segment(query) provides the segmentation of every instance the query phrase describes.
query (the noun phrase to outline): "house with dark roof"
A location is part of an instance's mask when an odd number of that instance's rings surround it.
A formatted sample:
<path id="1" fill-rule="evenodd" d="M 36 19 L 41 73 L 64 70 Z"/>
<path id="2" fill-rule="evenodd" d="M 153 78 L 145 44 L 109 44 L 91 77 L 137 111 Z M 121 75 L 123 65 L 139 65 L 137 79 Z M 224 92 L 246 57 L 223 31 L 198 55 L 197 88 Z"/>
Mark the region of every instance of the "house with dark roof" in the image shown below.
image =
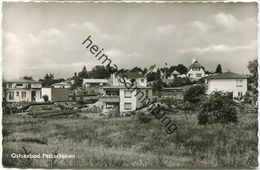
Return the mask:
<path id="1" fill-rule="evenodd" d="M 241 97 L 245 95 L 247 91 L 247 76 L 231 72 L 224 72 L 226 73 L 217 74 L 206 77 L 207 91 L 208 94 L 212 93 L 214 91 L 218 91 L 229 92 L 231 93 L 233 97 Z"/>
<path id="2" fill-rule="evenodd" d="M 192 80 L 197 80 L 202 78 L 205 77 L 205 68 L 201 65 L 199 63 L 197 60 L 198 59 L 193 59 L 192 64 L 188 67 L 188 71 L 186 75 Z"/>
<path id="3" fill-rule="evenodd" d="M 42 83 L 37 81 L 32 80 L 20 79 L 15 79 L 13 80 L 4 80 L 3 83 L 3 97 L 4 101 L 9 102 L 34 102 L 43 101 L 42 98 L 41 87 L 42 89 Z"/>

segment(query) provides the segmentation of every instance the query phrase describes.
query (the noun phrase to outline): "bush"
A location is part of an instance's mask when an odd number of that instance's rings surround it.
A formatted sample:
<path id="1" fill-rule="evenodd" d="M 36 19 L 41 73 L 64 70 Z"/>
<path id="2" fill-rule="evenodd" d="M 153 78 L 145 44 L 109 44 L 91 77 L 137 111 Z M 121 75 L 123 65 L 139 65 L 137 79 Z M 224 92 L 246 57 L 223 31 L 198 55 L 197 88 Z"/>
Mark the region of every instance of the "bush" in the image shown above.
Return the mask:
<path id="1" fill-rule="evenodd" d="M 48 95 L 44 95 L 42 96 L 43 98 L 45 103 L 49 101 L 49 99 Z"/>
<path id="2" fill-rule="evenodd" d="M 151 114 L 146 114 L 143 112 L 138 112 L 136 113 L 137 119 L 140 123 L 147 123 L 151 122 L 153 118 Z"/>
<path id="3" fill-rule="evenodd" d="M 220 123 L 236 122 L 237 120 L 237 108 L 233 100 L 228 94 L 220 92 L 213 92 L 209 97 L 208 99 L 203 102 L 200 106 L 199 111 L 200 111 L 198 117 L 197 116 L 198 122 L 198 124 L 205 125 L 205 124 Z"/>
<path id="4" fill-rule="evenodd" d="M 204 85 L 196 85 L 192 86 L 185 92 L 183 100 L 185 103 L 186 101 L 196 104 L 201 101 L 202 94 L 203 95 L 204 95 L 206 91 L 206 89 Z"/>

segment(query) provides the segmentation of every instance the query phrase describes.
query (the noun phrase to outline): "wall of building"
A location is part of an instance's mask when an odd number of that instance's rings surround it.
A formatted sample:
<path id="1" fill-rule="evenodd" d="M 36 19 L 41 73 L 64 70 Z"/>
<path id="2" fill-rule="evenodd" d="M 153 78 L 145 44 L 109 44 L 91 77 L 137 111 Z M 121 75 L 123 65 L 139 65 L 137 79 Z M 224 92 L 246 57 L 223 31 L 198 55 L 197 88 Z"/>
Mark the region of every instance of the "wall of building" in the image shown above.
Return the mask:
<path id="1" fill-rule="evenodd" d="M 52 93 L 51 88 L 43 88 L 41 90 L 42 92 L 42 96 L 47 95 L 49 99 L 49 101 L 52 101 Z"/>
<path id="2" fill-rule="evenodd" d="M 207 93 L 209 94 L 213 92 L 214 91 L 232 92 L 233 92 L 233 97 L 237 97 L 238 96 L 238 92 L 242 92 L 242 95 L 245 95 L 247 90 L 247 79 L 209 79 L 208 82 L 208 89 Z M 240 88 L 239 86 L 238 88 L 237 84 L 237 80 L 243 80 L 243 81 Z"/>
<path id="3" fill-rule="evenodd" d="M 26 89 L 7 89 L 6 92 L 6 101 L 9 102 L 32 102 L 32 91 L 35 91 L 35 101 L 37 102 L 41 101 L 41 90 L 39 89 L 34 90 Z M 10 99 L 10 93 L 13 92 L 14 94 L 14 98 L 12 99 Z M 25 93 L 25 97 L 22 96 L 22 93 Z"/>
<path id="4" fill-rule="evenodd" d="M 127 98 L 125 97 L 125 93 L 124 91 L 128 89 L 120 89 L 119 98 L 120 96 L 120 111 L 121 113 L 124 112 L 132 111 L 136 109 L 136 99 L 135 94 L 136 94 L 135 90 L 132 94 L 131 92 L 131 98 Z M 131 103 L 132 105 L 131 109 L 129 110 L 125 110 L 125 103 Z"/>
<path id="5" fill-rule="evenodd" d="M 201 69 L 196 71 L 192 69 L 191 68 L 187 74 L 187 77 L 195 79 L 199 79 L 205 76 L 205 74 L 204 70 L 200 68 Z M 196 74 L 201 74 L 202 76 L 201 77 L 197 77 Z"/>

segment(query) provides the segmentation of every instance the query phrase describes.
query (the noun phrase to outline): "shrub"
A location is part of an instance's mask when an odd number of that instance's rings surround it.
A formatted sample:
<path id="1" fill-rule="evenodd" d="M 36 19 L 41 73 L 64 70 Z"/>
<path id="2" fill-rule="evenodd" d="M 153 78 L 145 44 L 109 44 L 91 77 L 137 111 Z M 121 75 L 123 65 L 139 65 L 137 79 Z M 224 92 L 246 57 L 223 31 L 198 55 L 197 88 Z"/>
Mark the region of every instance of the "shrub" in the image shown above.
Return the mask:
<path id="1" fill-rule="evenodd" d="M 209 97 L 208 99 L 207 99 L 200 105 L 199 114 L 197 118 L 198 120 L 198 124 L 204 124 L 202 125 L 216 123 L 221 123 L 236 122 L 237 120 L 237 108 L 233 100 L 227 93 L 217 92 L 213 92 Z"/>
<path id="2" fill-rule="evenodd" d="M 196 104 L 201 101 L 202 94 L 203 95 L 204 95 L 206 91 L 206 89 L 204 85 L 196 85 L 192 86 L 185 92 L 183 100 L 185 103 L 186 101 Z"/>
<path id="3" fill-rule="evenodd" d="M 137 119 L 140 123 L 147 123 L 151 122 L 153 118 L 151 114 L 146 114 L 143 112 L 138 112 L 136 113 Z"/>
<path id="4" fill-rule="evenodd" d="M 48 95 L 44 95 L 42 96 L 43 98 L 45 103 L 49 101 L 49 99 Z"/>

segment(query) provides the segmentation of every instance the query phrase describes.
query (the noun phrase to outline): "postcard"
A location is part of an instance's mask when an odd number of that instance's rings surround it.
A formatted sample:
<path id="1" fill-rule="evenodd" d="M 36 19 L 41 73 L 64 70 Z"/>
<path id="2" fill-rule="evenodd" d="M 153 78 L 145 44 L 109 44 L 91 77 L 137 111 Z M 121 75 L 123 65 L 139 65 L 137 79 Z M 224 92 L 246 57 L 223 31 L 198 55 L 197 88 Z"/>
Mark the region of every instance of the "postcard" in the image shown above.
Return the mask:
<path id="1" fill-rule="evenodd" d="M 163 1 L 151 2 L 115 2 L 111 1 L 71 2 L 18 2 L 2 2 L 2 52 L 2 136 L 2 166 L 6 168 L 111 168 L 188 168 L 257 168 L 258 162 L 258 66 L 257 24 L 258 4 L 254 2 L 176 2 Z"/>

